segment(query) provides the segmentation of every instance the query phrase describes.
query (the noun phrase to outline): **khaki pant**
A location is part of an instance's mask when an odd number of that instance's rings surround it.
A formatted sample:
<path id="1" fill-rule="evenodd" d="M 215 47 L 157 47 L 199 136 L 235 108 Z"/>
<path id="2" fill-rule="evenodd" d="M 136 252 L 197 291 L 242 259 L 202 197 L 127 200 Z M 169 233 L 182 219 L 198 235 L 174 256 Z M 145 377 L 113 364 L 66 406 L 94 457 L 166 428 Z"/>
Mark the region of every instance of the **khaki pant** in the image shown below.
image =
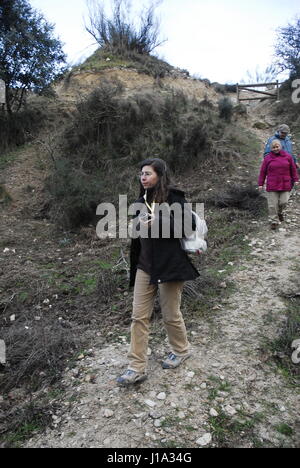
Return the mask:
<path id="1" fill-rule="evenodd" d="M 278 216 L 279 214 L 283 214 L 284 211 L 288 202 L 290 196 L 290 192 L 288 191 L 283 192 L 269 191 L 271 192 L 267 192 L 267 199 L 268 205 L 269 219 L 270 223 L 273 223 L 278 224 L 279 221 Z"/>
<path id="2" fill-rule="evenodd" d="M 187 354 L 189 349 L 185 324 L 180 310 L 181 298 L 184 282 L 169 282 L 158 285 L 149 284 L 150 276 L 138 268 L 136 277 L 134 290 L 133 309 L 131 331 L 131 340 L 130 349 L 128 354 L 129 362 L 128 368 L 138 372 L 144 372 L 146 368 L 148 343 L 150 327 L 150 319 L 152 314 L 155 298 L 159 288 L 160 302 L 164 324 L 166 329 L 171 350 L 175 354 L 179 356 Z"/>

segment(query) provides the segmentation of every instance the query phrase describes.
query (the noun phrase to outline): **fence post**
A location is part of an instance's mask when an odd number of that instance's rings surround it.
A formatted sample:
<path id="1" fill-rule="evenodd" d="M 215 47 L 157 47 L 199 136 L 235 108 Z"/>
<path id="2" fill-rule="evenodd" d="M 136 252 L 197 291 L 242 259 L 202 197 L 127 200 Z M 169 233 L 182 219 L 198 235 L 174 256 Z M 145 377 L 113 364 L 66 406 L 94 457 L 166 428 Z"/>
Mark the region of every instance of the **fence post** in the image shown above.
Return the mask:
<path id="1" fill-rule="evenodd" d="M 277 101 L 279 101 L 279 82 L 280 81 L 276 80 L 277 86 Z"/>
<path id="2" fill-rule="evenodd" d="M 237 82 L 236 86 L 237 96 L 237 103 L 239 103 L 239 85 Z"/>
<path id="3" fill-rule="evenodd" d="M 4 340 L 0 339 L 0 364 L 5 365 L 6 363 L 6 346 Z"/>
<path id="4" fill-rule="evenodd" d="M 4 81 L 0 79 L 0 107 L 1 111 L 3 111 L 5 110 L 6 98 L 5 87 L 5 83 Z"/>

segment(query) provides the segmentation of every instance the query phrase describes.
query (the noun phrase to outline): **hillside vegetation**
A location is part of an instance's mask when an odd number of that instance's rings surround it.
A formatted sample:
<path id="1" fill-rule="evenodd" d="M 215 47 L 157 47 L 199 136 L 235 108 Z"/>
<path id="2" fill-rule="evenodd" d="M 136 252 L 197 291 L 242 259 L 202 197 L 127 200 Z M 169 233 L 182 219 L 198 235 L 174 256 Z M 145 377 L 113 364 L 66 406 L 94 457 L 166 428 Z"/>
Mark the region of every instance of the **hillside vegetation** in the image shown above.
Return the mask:
<path id="1" fill-rule="evenodd" d="M 119 340 L 120 335 L 127 339 L 130 321 L 132 294 L 128 289 L 128 244 L 126 240 L 99 240 L 95 233 L 97 205 L 104 201 L 117 202 L 119 194 L 129 194 L 129 202 L 133 201 L 137 193 L 137 163 L 149 156 L 157 156 L 166 160 L 172 171 L 175 183 L 186 191 L 187 197 L 191 202 L 205 202 L 206 216 L 209 228 L 209 253 L 206 258 L 196 258 L 195 262 L 202 272 L 197 282 L 185 286 L 183 308 L 190 335 L 202 321 L 212 327 L 221 301 L 227 300 L 237 287 L 229 278 L 235 263 L 249 258 L 250 249 L 244 238 L 256 234 L 259 220 L 265 215 L 265 199 L 257 193 L 255 186 L 261 147 L 261 134 L 252 127 L 253 120 L 232 102 L 226 112 L 228 102 L 208 84 L 188 77 L 185 72 L 172 74 L 172 66 L 151 59 L 138 68 L 134 62 L 98 53 L 54 85 L 54 92 L 48 97 L 30 96 L 25 113 L 33 117 L 16 124 L 22 136 L 19 140 L 13 136 L 1 146 L 2 185 L 7 193 L 6 201 L 0 205 L 2 222 L 0 256 L 2 261 L 0 299 L 1 335 L 8 347 L 8 362 L 0 370 L 0 432 L 3 446 L 18 446 L 35 433 L 53 423 L 52 415 L 62 404 L 64 392 L 62 377 L 65 367 L 74 371 L 74 387 L 80 380 L 80 373 L 75 372 L 94 344 L 100 349 Z M 160 323 L 159 310 L 156 305 L 154 319 Z M 275 126 L 278 122 L 276 112 L 272 118 Z M 288 113 L 283 101 L 279 105 Z"/>

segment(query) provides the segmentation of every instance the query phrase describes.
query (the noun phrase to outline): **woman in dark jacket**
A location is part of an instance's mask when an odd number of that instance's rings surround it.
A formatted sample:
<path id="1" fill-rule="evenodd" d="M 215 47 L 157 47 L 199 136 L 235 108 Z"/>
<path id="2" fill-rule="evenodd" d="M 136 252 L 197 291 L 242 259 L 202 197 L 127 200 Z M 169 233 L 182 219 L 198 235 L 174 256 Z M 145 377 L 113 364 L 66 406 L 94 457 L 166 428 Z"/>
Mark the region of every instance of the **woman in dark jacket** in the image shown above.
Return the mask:
<path id="1" fill-rule="evenodd" d="M 134 292 L 130 350 L 128 354 L 129 365 L 124 374 L 117 379 L 118 384 L 127 386 L 145 380 L 147 376 L 146 371 L 148 342 L 151 316 L 156 295 L 159 289 L 161 307 L 164 323 L 167 333 L 171 351 L 162 364 L 163 369 L 175 368 L 190 356 L 186 330 L 183 318 L 180 309 L 182 289 L 185 281 L 196 279 L 199 275 L 181 246 L 180 238 L 191 233 L 195 226 L 190 207 L 187 204 L 182 191 L 171 187 L 166 164 L 163 160 L 156 158 L 144 160 L 141 164 L 140 182 L 141 186 L 140 198 L 136 202 L 139 208 L 138 215 L 135 219 L 136 234 L 132 240 L 130 257 L 131 261 L 130 283 L 134 288 Z"/>

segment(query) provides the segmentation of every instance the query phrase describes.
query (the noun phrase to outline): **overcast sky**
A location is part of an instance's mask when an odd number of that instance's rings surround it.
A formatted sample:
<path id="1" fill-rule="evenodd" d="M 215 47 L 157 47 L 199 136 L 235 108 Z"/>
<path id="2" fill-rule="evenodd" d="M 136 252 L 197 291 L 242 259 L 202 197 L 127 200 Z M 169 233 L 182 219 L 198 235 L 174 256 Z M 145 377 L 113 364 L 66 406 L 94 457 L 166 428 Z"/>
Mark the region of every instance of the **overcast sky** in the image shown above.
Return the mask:
<path id="1" fill-rule="evenodd" d="M 168 40 L 155 53 L 173 66 L 189 70 L 191 75 L 223 83 L 235 83 L 247 78 L 247 71 L 254 75 L 256 70 L 262 73 L 272 62 L 273 47 L 276 40 L 276 29 L 294 22 L 296 17 L 300 15 L 300 0 L 253 0 L 249 1 L 233 0 L 164 0 L 156 11 L 161 23 L 161 37 Z M 93 53 L 96 47 L 91 36 L 84 29 L 84 17 L 88 19 L 86 0 L 29 0 L 32 7 L 41 11 L 47 20 L 55 24 L 55 32 L 64 44 L 64 49 L 71 64 L 77 64 Z M 149 0 L 131 0 L 132 6 L 140 9 L 141 5 L 149 4 Z M 111 0 L 106 0 L 106 4 L 110 4 Z"/>

